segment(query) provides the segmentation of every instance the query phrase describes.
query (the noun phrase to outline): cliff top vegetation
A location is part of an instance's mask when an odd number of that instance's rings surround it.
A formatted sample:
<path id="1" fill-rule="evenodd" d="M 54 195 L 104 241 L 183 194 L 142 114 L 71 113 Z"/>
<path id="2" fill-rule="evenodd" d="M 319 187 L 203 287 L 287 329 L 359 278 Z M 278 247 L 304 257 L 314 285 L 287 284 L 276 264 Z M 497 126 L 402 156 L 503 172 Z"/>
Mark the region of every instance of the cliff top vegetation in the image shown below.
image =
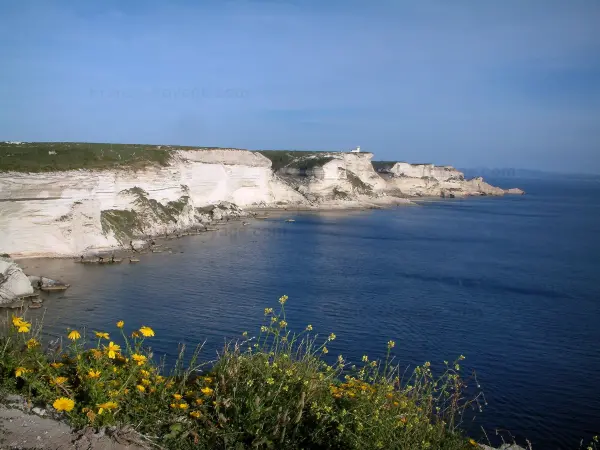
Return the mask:
<path id="1" fill-rule="evenodd" d="M 92 169 L 103 170 L 119 168 L 131 168 L 136 169 L 154 165 L 164 166 L 168 164 L 174 150 L 202 150 L 211 149 L 215 147 L 201 147 L 166 145 L 125 144 L 63 142 L 24 142 L 19 144 L 4 142 L 0 142 L 0 172 L 14 171 L 21 172 L 43 172 L 86 169 Z"/>

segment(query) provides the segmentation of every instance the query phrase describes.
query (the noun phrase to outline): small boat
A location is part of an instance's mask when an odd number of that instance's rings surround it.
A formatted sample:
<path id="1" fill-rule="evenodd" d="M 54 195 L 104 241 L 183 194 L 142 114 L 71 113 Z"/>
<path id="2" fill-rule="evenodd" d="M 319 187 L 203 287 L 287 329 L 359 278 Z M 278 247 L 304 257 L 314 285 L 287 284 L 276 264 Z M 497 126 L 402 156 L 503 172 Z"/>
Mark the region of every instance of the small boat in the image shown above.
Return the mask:
<path id="1" fill-rule="evenodd" d="M 295 222 L 295 220 L 293 219 L 288 219 L 284 221 L 290 223 L 292 222 Z"/>
<path id="2" fill-rule="evenodd" d="M 52 285 L 42 285 L 40 288 L 41 291 L 48 292 L 52 292 L 63 291 L 67 290 L 70 286 L 69 284 L 56 284 Z"/>
<path id="3" fill-rule="evenodd" d="M 136 263 L 140 262 L 140 260 L 135 258 L 130 258 L 129 261 L 130 264 Z"/>
<path id="4" fill-rule="evenodd" d="M 249 225 L 249 223 L 247 222 L 243 222 L 242 225 L 245 226 Z"/>

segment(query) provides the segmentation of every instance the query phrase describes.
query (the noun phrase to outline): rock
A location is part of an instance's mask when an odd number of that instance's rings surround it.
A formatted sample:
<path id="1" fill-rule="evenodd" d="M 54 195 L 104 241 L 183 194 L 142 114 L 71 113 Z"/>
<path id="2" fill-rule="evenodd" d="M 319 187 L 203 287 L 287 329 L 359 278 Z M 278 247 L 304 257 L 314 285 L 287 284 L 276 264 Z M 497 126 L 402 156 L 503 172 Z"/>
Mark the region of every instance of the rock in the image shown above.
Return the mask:
<path id="1" fill-rule="evenodd" d="M 35 414 L 42 417 L 46 416 L 47 414 L 46 410 L 38 407 L 34 407 L 31 411 Z"/>
<path id="2" fill-rule="evenodd" d="M 10 259 L 6 258 L 0 258 L 0 305 L 10 305 L 21 297 L 33 294 L 33 288 L 29 280 L 20 267 Z"/>
<path id="3" fill-rule="evenodd" d="M 504 190 L 505 194 L 518 195 L 524 195 L 525 193 L 525 191 L 524 191 L 519 188 L 512 188 Z"/>

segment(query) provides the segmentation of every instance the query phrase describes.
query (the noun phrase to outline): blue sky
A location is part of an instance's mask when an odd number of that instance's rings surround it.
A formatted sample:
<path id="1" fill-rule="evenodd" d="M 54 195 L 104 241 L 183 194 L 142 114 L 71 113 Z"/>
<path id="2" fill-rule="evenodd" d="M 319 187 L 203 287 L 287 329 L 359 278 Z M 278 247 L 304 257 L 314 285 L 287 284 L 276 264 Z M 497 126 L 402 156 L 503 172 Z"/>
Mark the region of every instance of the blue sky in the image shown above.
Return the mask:
<path id="1" fill-rule="evenodd" d="M 500 1 L 448 0 L 327 0 L 143 1 L 87 0 L 61 1 L 1 0 L 0 5 L 0 140 L 125 142 L 277 149 L 347 150 L 357 145 L 376 154 L 377 159 L 429 162 L 466 167 L 485 166 L 600 173 L 600 25 L 600 0 L 504 0 Z"/>

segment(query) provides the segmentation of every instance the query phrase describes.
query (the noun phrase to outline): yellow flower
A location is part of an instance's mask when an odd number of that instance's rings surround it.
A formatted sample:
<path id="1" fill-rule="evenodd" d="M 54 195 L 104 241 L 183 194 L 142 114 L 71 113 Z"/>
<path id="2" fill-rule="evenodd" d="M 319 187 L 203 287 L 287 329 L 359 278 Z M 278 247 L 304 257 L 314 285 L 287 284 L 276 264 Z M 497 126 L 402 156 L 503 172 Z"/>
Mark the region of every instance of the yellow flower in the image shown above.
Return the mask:
<path id="1" fill-rule="evenodd" d="M 57 411 L 65 411 L 69 412 L 70 411 L 74 408 L 74 404 L 75 404 L 73 400 L 65 397 L 60 397 L 54 401 L 53 406 Z"/>
<path id="2" fill-rule="evenodd" d="M 115 345 L 113 341 L 110 341 L 109 345 L 105 347 L 107 351 L 109 359 L 114 359 L 119 351 L 121 350 L 120 346 L 116 344 Z"/>
<path id="3" fill-rule="evenodd" d="M 202 405 L 204 402 L 204 400 L 199 398 L 195 400 L 196 404 L 198 405 Z"/>
<path id="4" fill-rule="evenodd" d="M 279 303 L 282 305 L 284 305 L 288 299 L 288 297 L 289 296 L 285 295 L 281 297 L 280 296 Z"/>
<path id="5" fill-rule="evenodd" d="M 362 361 L 364 362 L 368 362 L 368 357 L 367 355 L 363 355 L 362 357 Z"/>
<path id="6" fill-rule="evenodd" d="M 469 439 L 469 443 L 473 446 L 476 447 L 478 446 L 477 442 L 473 439 Z"/>
<path id="7" fill-rule="evenodd" d="M 267 378 L 266 382 L 268 382 L 266 383 L 270 385 L 274 384 L 274 379 L 270 377 L 268 378 Z"/>
<path id="8" fill-rule="evenodd" d="M 146 326 L 142 326 L 139 330 L 141 334 L 145 337 L 152 337 L 156 335 L 152 329 L 152 328 Z"/>
<path id="9" fill-rule="evenodd" d="M 31 324 L 27 323 L 22 323 L 24 324 L 20 325 L 17 331 L 19 332 L 17 333 L 28 333 L 30 330 Z"/>
<path id="10" fill-rule="evenodd" d="M 100 350 L 96 349 L 92 349 L 91 352 L 92 355 L 94 359 L 99 359 L 101 358 L 103 354 Z"/>
<path id="11" fill-rule="evenodd" d="M 100 338 L 101 339 L 109 339 L 109 334 L 105 332 L 95 332 L 96 337 Z"/>
<path id="12" fill-rule="evenodd" d="M 59 376 L 52 380 L 53 383 L 57 385 L 61 385 L 67 382 L 68 380 L 68 378 L 67 377 Z"/>
<path id="13" fill-rule="evenodd" d="M 186 403 L 181 403 L 178 405 L 180 409 L 187 409 L 189 405 Z"/>
<path id="14" fill-rule="evenodd" d="M 140 370 L 141 375 L 145 377 L 149 377 L 150 376 L 150 372 L 146 370 L 142 369 L 143 370 Z"/>
<path id="15" fill-rule="evenodd" d="M 131 355 L 132 359 L 137 362 L 137 366 L 142 365 L 146 362 L 147 358 L 146 356 L 139 354 L 136 353 Z"/>
<path id="16" fill-rule="evenodd" d="M 277 317 L 271 317 L 271 323 L 276 323 L 277 321 Z"/>
<path id="17" fill-rule="evenodd" d="M 131 335 L 132 338 L 138 338 L 140 337 L 140 333 L 137 331 L 133 331 Z"/>
<path id="18" fill-rule="evenodd" d="M 12 315 L 12 322 L 15 327 L 20 327 L 23 323 L 27 323 L 28 322 L 24 322 L 23 318 L 18 316 Z"/>
<path id="19" fill-rule="evenodd" d="M 192 411 L 191 413 L 190 411 L 190 416 L 191 416 L 197 419 L 201 417 L 201 412 L 199 411 Z"/>
<path id="20" fill-rule="evenodd" d="M 124 326 L 124 322 L 125 321 L 121 320 L 117 322 L 116 325 L 119 328 L 123 328 Z"/>
<path id="21" fill-rule="evenodd" d="M 175 394 L 173 394 L 173 396 L 176 400 L 180 400 L 182 397 L 182 395 L 177 393 Z"/>
<path id="22" fill-rule="evenodd" d="M 142 385 L 137 385 L 136 387 L 138 391 L 143 392 L 145 392 L 145 387 Z"/>
<path id="23" fill-rule="evenodd" d="M 205 387 L 201 389 L 201 392 L 206 395 L 210 395 L 215 391 L 209 387 Z"/>
<path id="24" fill-rule="evenodd" d="M 332 341 L 336 339 L 336 335 L 333 333 L 331 333 L 328 338 L 329 341 Z"/>
<path id="25" fill-rule="evenodd" d="M 79 332 L 75 330 L 72 330 L 68 335 L 68 339 L 73 340 L 71 341 L 75 341 L 79 339 L 80 339 L 81 336 Z"/>
<path id="26" fill-rule="evenodd" d="M 323 347 L 322 351 L 325 355 L 326 353 L 327 355 L 328 351 L 327 347 Z"/>
<path id="27" fill-rule="evenodd" d="M 65 364 L 58 362 L 54 362 L 50 364 L 50 366 L 56 369 L 57 369 L 63 366 Z"/>
<path id="28" fill-rule="evenodd" d="M 172 403 L 171 402 L 170 407 L 174 409 L 178 407 L 178 405 L 174 403 Z"/>
<path id="29" fill-rule="evenodd" d="M 159 383 L 163 382 L 165 379 L 165 377 L 163 376 L 158 375 L 156 378 L 156 382 Z"/>
<path id="30" fill-rule="evenodd" d="M 268 331 L 268 328 L 265 326 L 261 326 L 260 330 L 262 331 L 260 332 L 264 332 L 263 333 Z"/>
<path id="31" fill-rule="evenodd" d="M 151 383 L 149 379 L 144 378 L 144 379 L 141 380 L 141 384 L 143 384 L 145 386 L 149 386 Z"/>
<path id="32" fill-rule="evenodd" d="M 15 370 L 15 377 L 20 377 L 24 374 L 31 372 L 32 371 L 24 367 L 17 367 Z"/>
<path id="33" fill-rule="evenodd" d="M 387 345 L 388 349 L 391 349 L 395 347 L 395 342 L 393 340 L 389 340 L 391 341 L 388 341 Z"/>
<path id="34" fill-rule="evenodd" d="M 30 349 L 35 348 L 35 347 L 40 345 L 40 344 L 36 339 L 32 338 L 28 340 L 26 344 L 29 350 Z"/>
<path id="35" fill-rule="evenodd" d="M 288 323 L 284 320 L 281 320 L 279 324 L 280 327 L 282 328 L 286 327 Z"/>
<path id="36" fill-rule="evenodd" d="M 99 371 L 94 371 L 92 368 L 88 373 L 88 377 L 91 379 L 99 378 L 101 374 L 101 372 Z"/>
<path id="37" fill-rule="evenodd" d="M 265 308 L 264 313 L 265 315 L 272 314 L 273 312 L 273 308 Z"/>
<path id="38" fill-rule="evenodd" d="M 310 325 L 307 325 L 306 330 L 308 331 L 312 331 L 313 329 L 312 325 L 308 324 Z"/>
<path id="39" fill-rule="evenodd" d="M 100 404 L 96 405 L 99 407 L 98 414 L 102 414 L 104 411 L 105 410 L 109 411 L 113 409 L 116 409 L 118 405 L 116 402 L 112 401 L 110 401 Z"/>

